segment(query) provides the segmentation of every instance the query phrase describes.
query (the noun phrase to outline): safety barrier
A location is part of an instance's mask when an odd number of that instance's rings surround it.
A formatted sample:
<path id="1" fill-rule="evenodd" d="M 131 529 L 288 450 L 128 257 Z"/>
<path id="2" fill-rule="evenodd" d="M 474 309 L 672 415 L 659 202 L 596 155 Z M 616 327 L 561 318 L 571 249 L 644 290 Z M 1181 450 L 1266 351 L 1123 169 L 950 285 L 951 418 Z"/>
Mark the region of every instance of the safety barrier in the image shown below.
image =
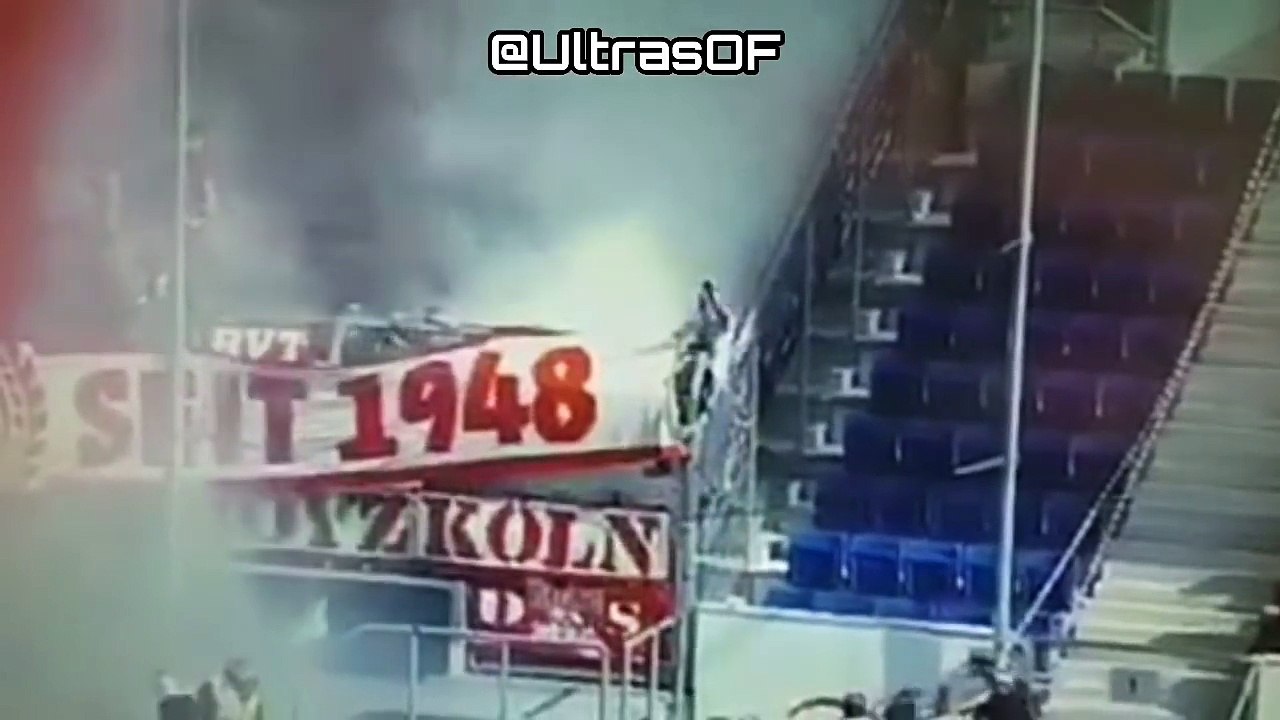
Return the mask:
<path id="1" fill-rule="evenodd" d="M 510 688 L 512 675 L 511 648 L 525 645 L 553 646 L 589 652 L 599 658 L 599 676 L 596 682 L 598 719 L 605 720 L 609 719 L 609 689 L 612 684 L 609 649 L 603 642 L 549 639 L 479 631 L 462 628 L 434 627 L 417 625 L 366 624 L 355 627 L 337 638 L 339 644 L 372 634 L 401 635 L 407 639 L 407 665 L 404 708 L 407 718 L 419 717 L 419 710 L 426 710 L 420 699 L 421 671 L 420 664 L 421 642 L 424 637 L 446 638 L 466 646 L 473 644 L 498 646 L 499 660 L 496 680 L 498 693 L 498 720 L 508 720 L 513 715 Z M 298 689 L 300 697 L 295 700 L 295 713 L 304 718 L 312 716 L 301 710 L 307 707 L 302 698 L 314 698 L 306 687 Z M 629 688 L 624 685 L 619 689 L 625 706 Z M 650 667 L 651 672 L 657 675 L 657 667 Z"/>
<path id="2" fill-rule="evenodd" d="M 1250 720 L 1252 709 L 1255 713 L 1256 699 L 1255 694 L 1257 690 L 1261 675 L 1260 666 L 1255 662 L 1250 667 L 1243 683 L 1238 697 L 1227 720 Z"/>
<path id="3" fill-rule="evenodd" d="M 1171 418 L 1175 404 L 1185 385 L 1194 360 L 1206 339 L 1218 308 L 1222 301 L 1243 247 L 1251 235 L 1265 193 L 1280 164 L 1280 106 L 1276 106 L 1265 131 L 1219 262 L 1174 368 L 1169 375 L 1146 423 L 1090 508 L 1059 562 L 1035 596 L 1015 632 L 1015 637 L 1023 638 L 1054 588 L 1081 552 L 1086 540 L 1098 526 L 1103 530 L 1084 576 L 1087 588 L 1098 575 L 1111 542 L 1118 536 L 1123 519 L 1150 462 L 1157 439 Z"/>

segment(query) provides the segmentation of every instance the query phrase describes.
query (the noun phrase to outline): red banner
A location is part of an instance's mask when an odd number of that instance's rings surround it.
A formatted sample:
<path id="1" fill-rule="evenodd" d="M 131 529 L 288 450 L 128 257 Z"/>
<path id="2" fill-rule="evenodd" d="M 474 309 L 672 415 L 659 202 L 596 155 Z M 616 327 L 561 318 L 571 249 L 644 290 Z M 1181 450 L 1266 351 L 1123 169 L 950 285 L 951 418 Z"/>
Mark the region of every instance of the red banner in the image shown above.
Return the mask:
<path id="1" fill-rule="evenodd" d="M 472 629 L 530 637 L 530 644 L 511 647 L 513 667 L 590 671 L 600 667 L 600 656 L 588 646 L 606 647 L 615 670 L 620 667 L 625 640 L 667 619 L 673 607 L 669 517 L 663 510 L 577 506 L 532 499 L 490 498 L 422 492 L 394 495 L 269 496 L 239 493 L 227 496 L 224 516 L 238 536 L 240 550 L 259 563 L 288 564 L 319 553 L 329 557 L 381 562 L 397 573 L 420 574 L 465 583 L 467 595 L 467 622 Z M 471 648 L 470 660 L 481 668 L 499 661 L 496 647 L 477 645 Z M 649 658 L 647 643 L 634 650 L 633 667 L 645 668 Z M 670 649 L 664 644 L 660 652 L 665 659 Z"/>

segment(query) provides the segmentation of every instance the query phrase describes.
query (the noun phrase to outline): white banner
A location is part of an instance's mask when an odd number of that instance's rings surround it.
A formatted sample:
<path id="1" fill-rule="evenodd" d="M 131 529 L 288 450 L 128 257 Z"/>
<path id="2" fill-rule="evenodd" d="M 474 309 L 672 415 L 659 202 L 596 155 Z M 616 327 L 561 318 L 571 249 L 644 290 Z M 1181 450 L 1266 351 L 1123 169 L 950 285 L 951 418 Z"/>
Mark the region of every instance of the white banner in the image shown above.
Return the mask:
<path id="1" fill-rule="evenodd" d="M 336 476 L 359 482 L 362 473 L 375 473 L 384 481 L 434 469 L 506 476 L 539 470 L 560 471 L 651 461 L 677 448 L 669 422 L 668 380 L 674 360 L 670 349 L 609 353 L 579 337 L 499 337 L 478 345 L 376 366 L 337 370 L 261 368 L 213 357 L 192 357 L 188 382 L 186 464 L 195 476 L 222 479 L 258 479 Z M 162 357 L 142 354 L 38 356 L 11 350 L 0 352 L 0 466 L 20 467 L 27 483 L 49 480 L 159 479 L 169 450 L 169 384 Z"/>

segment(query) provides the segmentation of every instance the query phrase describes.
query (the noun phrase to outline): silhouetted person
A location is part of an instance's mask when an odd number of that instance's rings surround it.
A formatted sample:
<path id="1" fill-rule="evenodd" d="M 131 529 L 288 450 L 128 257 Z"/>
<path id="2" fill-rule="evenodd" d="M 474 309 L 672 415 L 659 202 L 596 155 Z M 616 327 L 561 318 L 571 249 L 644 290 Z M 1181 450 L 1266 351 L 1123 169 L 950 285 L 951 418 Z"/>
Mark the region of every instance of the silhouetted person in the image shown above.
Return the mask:
<path id="1" fill-rule="evenodd" d="M 811 709 L 822 708 L 838 709 L 841 713 L 842 720 L 863 719 L 880 720 L 870 709 L 865 695 L 861 693 L 849 693 L 840 698 L 830 697 L 818 697 L 801 702 L 789 711 L 788 718 L 793 718 L 801 713 Z"/>
<path id="2" fill-rule="evenodd" d="M 242 658 L 235 658 L 228 661 L 221 672 L 202 684 L 196 696 L 197 720 L 265 720 L 262 704 L 258 690 L 258 680 L 251 672 L 247 661 Z"/>
<path id="3" fill-rule="evenodd" d="M 182 690 L 175 679 L 166 673 L 160 672 L 157 678 L 157 715 L 160 720 L 197 720 L 197 711 L 195 699 L 190 693 Z"/>

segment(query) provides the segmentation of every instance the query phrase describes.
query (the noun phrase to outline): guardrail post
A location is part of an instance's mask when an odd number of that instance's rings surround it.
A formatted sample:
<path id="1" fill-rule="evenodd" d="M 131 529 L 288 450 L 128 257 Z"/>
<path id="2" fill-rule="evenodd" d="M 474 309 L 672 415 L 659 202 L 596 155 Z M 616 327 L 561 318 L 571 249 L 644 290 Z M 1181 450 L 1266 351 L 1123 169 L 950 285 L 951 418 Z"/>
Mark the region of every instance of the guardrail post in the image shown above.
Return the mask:
<path id="1" fill-rule="evenodd" d="M 510 677 L 510 640 L 503 640 L 500 644 L 499 683 L 499 720 L 507 720 L 509 716 L 509 699 L 508 688 Z"/>
<path id="2" fill-rule="evenodd" d="M 409 718 L 416 720 L 418 703 L 418 688 L 420 673 L 421 640 L 416 628 L 411 628 L 408 636 L 409 646 L 407 696 L 406 700 L 407 712 Z"/>

